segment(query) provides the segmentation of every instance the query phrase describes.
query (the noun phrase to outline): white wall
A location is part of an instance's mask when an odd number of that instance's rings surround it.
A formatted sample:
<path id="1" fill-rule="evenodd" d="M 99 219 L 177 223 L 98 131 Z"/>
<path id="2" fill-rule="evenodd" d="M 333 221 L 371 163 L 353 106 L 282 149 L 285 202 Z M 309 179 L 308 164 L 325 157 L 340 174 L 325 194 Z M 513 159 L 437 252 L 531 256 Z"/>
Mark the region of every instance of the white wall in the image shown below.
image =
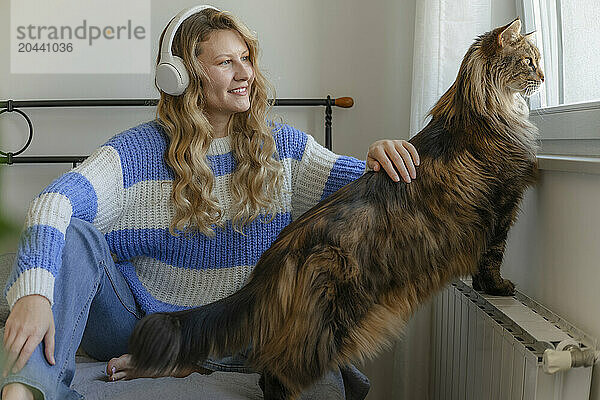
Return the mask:
<path id="1" fill-rule="evenodd" d="M 597 242 L 600 235 L 600 214 L 597 207 L 600 196 L 600 175 L 554 171 L 542 171 L 536 187 L 527 193 L 518 222 L 511 230 L 503 267 L 504 275 L 517 284 L 517 289 L 531 297 L 595 338 L 600 338 L 600 319 L 598 315 L 600 271 L 598 264 L 600 249 Z M 590 400 L 600 400 L 600 382 L 596 367 L 593 379 Z"/>
<path id="2" fill-rule="evenodd" d="M 212 4 L 237 15 L 253 30 L 257 31 L 262 47 L 261 65 L 276 87 L 279 98 L 335 97 L 352 96 L 356 103 L 352 109 L 333 109 L 333 149 L 338 153 L 364 158 L 369 144 L 380 138 L 408 138 L 411 84 L 415 0 L 399 1 L 374 0 L 367 3 L 356 0 L 309 0 L 297 1 L 266 0 L 238 1 L 214 0 Z M 9 53 L 10 0 L 0 0 L 0 54 L 6 55 L 0 58 L 0 99 L 27 100 L 34 99 L 157 98 L 152 75 L 11 74 Z M 25 109 L 35 125 L 35 137 L 26 155 L 85 155 L 114 135 L 130 127 L 154 118 L 154 110 L 146 108 L 79 108 L 75 109 Z M 0 167 L 2 214 L 22 226 L 29 201 L 56 177 L 71 168 L 67 165 L 15 165 Z M 389 353 L 363 367 L 374 384 L 368 399 L 389 398 L 394 383 L 393 356 Z M 199 3 L 187 0 L 165 1 L 152 0 L 152 54 L 147 55 L 154 64 L 159 35 L 169 19 L 181 9 Z M 275 109 L 289 122 L 310 133 L 323 143 L 324 109 L 300 109 L 287 107 Z M 17 114 L 0 115 L 0 150 L 15 151 L 26 142 L 26 125 Z M 15 250 L 17 237 L 11 241 L 0 243 L 0 253 Z"/>

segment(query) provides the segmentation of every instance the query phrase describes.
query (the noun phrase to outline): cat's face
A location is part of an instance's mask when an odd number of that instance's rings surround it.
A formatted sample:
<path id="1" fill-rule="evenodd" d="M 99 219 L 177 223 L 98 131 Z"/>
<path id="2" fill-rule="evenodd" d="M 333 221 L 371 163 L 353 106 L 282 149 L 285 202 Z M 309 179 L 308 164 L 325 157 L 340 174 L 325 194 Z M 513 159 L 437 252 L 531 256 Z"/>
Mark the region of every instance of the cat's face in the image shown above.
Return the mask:
<path id="1" fill-rule="evenodd" d="M 523 35 L 520 34 L 521 22 L 517 19 L 507 26 L 495 29 L 492 34 L 496 42 L 495 51 L 497 56 L 493 58 L 494 68 L 501 78 L 500 82 L 504 85 L 511 91 L 518 92 L 527 97 L 529 97 L 539 89 L 544 79 L 544 74 L 540 66 L 540 52 L 533 43 L 533 34 Z"/>

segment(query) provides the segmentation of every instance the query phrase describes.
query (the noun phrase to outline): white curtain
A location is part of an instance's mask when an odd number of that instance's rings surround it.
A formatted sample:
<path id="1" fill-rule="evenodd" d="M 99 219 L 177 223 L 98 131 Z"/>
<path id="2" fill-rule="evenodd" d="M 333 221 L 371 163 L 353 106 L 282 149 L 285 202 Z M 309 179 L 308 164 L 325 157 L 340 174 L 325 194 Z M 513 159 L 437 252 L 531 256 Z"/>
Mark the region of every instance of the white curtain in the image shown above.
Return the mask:
<path id="1" fill-rule="evenodd" d="M 491 29 L 492 0 L 416 0 L 415 31 L 413 59 L 413 69 L 411 103 L 411 121 L 410 135 L 414 135 L 423 128 L 428 120 L 426 115 L 435 103 L 454 81 L 464 54 L 477 36 Z M 431 338 L 432 304 L 428 301 L 411 318 L 406 326 L 404 338 L 397 342 L 395 352 L 393 398 L 429 400 L 432 343 Z"/>
<path id="2" fill-rule="evenodd" d="M 425 126 L 425 117 L 434 104 L 455 80 L 462 59 L 468 48 L 477 36 L 491 29 L 492 0 L 417 0 L 416 5 L 414 50 L 413 55 L 413 73 L 411 103 L 411 127 L 410 132 L 412 136 Z"/>

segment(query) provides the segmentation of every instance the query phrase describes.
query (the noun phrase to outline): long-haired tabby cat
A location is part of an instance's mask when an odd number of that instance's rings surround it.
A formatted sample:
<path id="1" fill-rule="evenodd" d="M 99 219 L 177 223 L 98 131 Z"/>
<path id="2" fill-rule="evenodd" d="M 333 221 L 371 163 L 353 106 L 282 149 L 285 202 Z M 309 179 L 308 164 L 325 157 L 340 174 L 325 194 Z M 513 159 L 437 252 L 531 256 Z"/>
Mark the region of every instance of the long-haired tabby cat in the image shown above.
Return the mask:
<path id="1" fill-rule="evenodd" d="M 409 184 L 393 182 L 385 173 L 369 172 L 318 204 L 289 225 L 259 260 L 246 286 L 233 295 L 206 306 L 180 312 L 151 314 L 139 323 L 129 341 L 133 367 L 142 374 L 163 374 L 177 367 L 193 366 L 205 358 L 221 356 L 251 347 L 248 365 L 262 373 L 261 383 L 266 399 L 293 399 L 330 369 L 375 354 L 399 334 L 405 322 L 418 305 L 456 277 L 472 274 L 475 288 L 494 294 L 509 295 L 515 289 L 511 282 L 500 277 L 499 271 L 508 231 L 515 218 L 525 188 L 534 183 L 536 172 L 536 128 L 528 122 L 526 105 L 522 97 L 538 87 L 544 78 L 539 66 L 539 52 L 526 36 L 520 34 L 521 22 L 517 20 L 478 37 L 465 55 L 456 80 L 431 111 L 432 120 L 411 141 L 420 153 L 419 178 Z"/>

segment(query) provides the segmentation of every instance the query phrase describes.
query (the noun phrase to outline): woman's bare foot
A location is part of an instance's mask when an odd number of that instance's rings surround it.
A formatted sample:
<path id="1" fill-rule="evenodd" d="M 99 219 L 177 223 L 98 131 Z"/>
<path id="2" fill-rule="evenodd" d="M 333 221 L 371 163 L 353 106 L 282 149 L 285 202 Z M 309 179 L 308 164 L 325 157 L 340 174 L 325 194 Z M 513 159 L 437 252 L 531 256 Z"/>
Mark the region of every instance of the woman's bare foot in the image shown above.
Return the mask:
<path id="1" fill-rule="evenodd" d="M 110 381 L 127 380 L 145 377 L 156 378 L 164 376 L 169 376 L 183 378 L 195 372 L 203 374 L 210 374 L 212 371 L 199 367 L 180 368 L 175 370 L 170 374 L 151 376 L 145 376 L 137 375 L 131 367 L 131 354 L 126 354 L 117 358 L 113 358 L 107 363 L 106 372 Z"/>
<path id="2" fill-rule="evenodd" d="M 15 382 L 16 383 L 11 383 L 4 386 L 2 390 L 2 394 L 1 398 L 4 400 L 34 400 L 34 396 L 27 386 L 23 384 Z"/>

